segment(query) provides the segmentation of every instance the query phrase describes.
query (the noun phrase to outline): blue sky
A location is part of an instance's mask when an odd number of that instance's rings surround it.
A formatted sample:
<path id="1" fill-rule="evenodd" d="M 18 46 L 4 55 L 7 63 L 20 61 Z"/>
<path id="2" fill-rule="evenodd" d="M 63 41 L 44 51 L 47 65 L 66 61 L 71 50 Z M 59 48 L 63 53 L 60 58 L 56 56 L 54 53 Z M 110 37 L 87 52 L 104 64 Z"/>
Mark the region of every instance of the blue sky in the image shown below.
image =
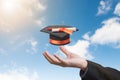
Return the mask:
<path id="1" fill-rule="evenodd" d="M 120 70 L 120 62 L 119 64 L 120 58 L 120 8 L 120 4 L 119 0 L 92 0 L 94 1 L 86 0 L 30 0 L 32 1 L 26 0 L 0 0 L 0 66 L 0 80 L 55 80 L 80 80 L 79 73 L 80 69 L 74 68 L 63 68 L 58 66 L 52 65 L 44 58 L 42 54 L 44 51 L 48 51 L 52 54 L 56 53 L 62 57 L 63 57 L 62 53 L 59 51 L 59 47 L 54 45 L 49 44 L 49 35 L 45 33 L 40 32 L 40 29 L 50 25 L 68 25 L 73 26 L 79 29 L 79 31 L 71 35 L 71 43 L 67 45 L 65 45 L 67 49 L 68 49 L 72 52 L 81 56 L 82 57 L 100 64 L 107 67 L 112 67 L 116 69 Z"/>

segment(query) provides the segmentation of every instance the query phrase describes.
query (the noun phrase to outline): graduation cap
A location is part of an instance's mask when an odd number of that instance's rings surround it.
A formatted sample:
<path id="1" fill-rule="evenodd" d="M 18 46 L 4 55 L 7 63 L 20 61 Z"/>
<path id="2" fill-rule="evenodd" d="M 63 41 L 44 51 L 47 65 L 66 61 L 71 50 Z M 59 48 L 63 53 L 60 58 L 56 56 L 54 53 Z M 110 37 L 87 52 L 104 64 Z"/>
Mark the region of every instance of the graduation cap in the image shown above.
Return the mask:
<path id="1" fill-rule="evenodd" d="M 78 31 L 78 29 L 76 29 L 76 28 L 71 26 L 58 25 L 54 25 L 46 27 L 39 31 L 47 33 L 51 36 L 50 37 L 49 41 L 51 44 L 58 45 L 64 45 L 70 43 L 70 34 L 71 34 L 76 31 Z"/>

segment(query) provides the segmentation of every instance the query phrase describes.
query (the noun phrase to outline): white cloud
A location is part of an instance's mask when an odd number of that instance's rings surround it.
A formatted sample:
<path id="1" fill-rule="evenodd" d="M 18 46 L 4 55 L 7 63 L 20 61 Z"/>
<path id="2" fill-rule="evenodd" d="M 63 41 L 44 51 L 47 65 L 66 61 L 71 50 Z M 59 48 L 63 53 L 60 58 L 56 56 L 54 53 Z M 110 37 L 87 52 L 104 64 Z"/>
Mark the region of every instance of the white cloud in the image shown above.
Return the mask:
<path id="1" fill-rule="evenodd" d="M 41 21 L 43 20 L 36 20 L 35 22 L 36 24 L 41 26 L 43 22 Z"/>
<path id="2" fill-rule="evenodd" d="M 11 51 L 12 49 L 12 52 L 18 50 L 18 51 L 22 49 L 23 52 L 26 52 L 30 54 L 34 54 L 37 53 L 38 40 L 37 42 L 36 38 L 32 37 L 31 35 L 26 33 L 25 35 L 23 34 L 19 35 L 21 34 L 13 36 L 11 39 L 10 41 L 9 39 L 9 46 Z M 11 48 L 11 46 L 12 46 L 12 47 Z"/>
<path id="3" fill-rule="evenodd" d="M 115 8 L 114 13 L 115 14 L 119 16 L 120 16 L 120 3 L 118 3 Z"/>
<path id="4" fill-rule="evenodd" d="M 100 6 L 99 4 L 97 15 L 106 14 L 111 8 L 111 3 L 112 5 L 111 0 L 101 0 L 100 2 Z"/>
<path id="5" fill-rule="evenodd" d="M 46 10 L 46 6 L 45 6 L 42 4 L 38 3 L 38 6 L 37 6 L 39 10 Z"/>
<path id="6" fill-rule="evenodd" d="M 75 45 L 71 46 L 67 46 L 67 47 L 71 52 L 76 53 L 81 56 L 88 59 L 92 59 L 93 57 L 89 52 L 88 47 L 89 49 L 90 45 L 97 44 L 105 45 L 109 45 L 114 47 L 116 48 L 120 48 L 120 18 L 116 17 L 112 17 L 114 18 L 111 18 L 102 22 L 102 27 L 96 30 L 94 34 L 91 36 L 89 36 L 89 32 L 84 35 L 83 34 L 83 38 L 86 40 L 79 40 Z"/>
<path id="7" fill-rule="evenodd" d="M 90 32 L 87 33 L 82 36 L 83 38 L 84 39 L 89 41 L 90 40 L 89 33 Z"/>
<path id="8" fill-rule="evenodd" d="M 20 68 L 18 69 L 8 70 L 4 72 L 1 72 L 0 75 L 0 80 L 38 80 L 39 78 L 38 73 L 35 71 L 30 72 L 32 71 L 30 71 L 26 68 Z"/>
<path id="9" fill-rule="evenodd" d="M 75 45 L 71 46 L 66 46 L 66 47 L 69 51 L 82 57 L 88 59 L 93 59 L 93 57 L 89 52 L 88 47 L 89 49 L 90 43 L 88 41 L 84 40 L 79 40 Z"/>
<path id="10" fill-rule="evenodd" d="M 119 47 L 120 45 L 120 18 L 111 18 L 107 20 L 102 22 L 103 26 L 95 31 L 95 33 L 92 37 L 91 35 L 91 41 L 92 43 L 103 44 L 108 44 L 115 45 Z"/>
<path id="11" fill-rule="evenodd" d="M 19 43 L 16 43 L 15 45 L 15 49 L 19 49 L 19 48 L 24 46 L 25 48 L 23 49 L 25 49 L 27 53 L 33 54 L 37 53 L 37 47 L 38 43 L 35 39 L 31 38 L 27 39 L 24 39 L 19 41 Z M 18 41 L 17 41 L 17 42 L 18 42 Z"/>
<path id="12" fill-rule="evenodd" d="M 38 42 L 36 40 L 30 39 L 32 40 L 27 40 L 27 44 L 32 47 L 30 47 L 30 48 L 25 51 L 32 54 L 37 53 L 37 48 L 36 50 Z"/>
<path id="13" fill-rule="evenodd" d="M 45 18 L 41 18 L 37 20 L 35 20 L 35 22 L 36 24 L 41 27 L 42 26 L 43 26 L 45 22 Z"/>
<path id="14" fill-rule="evenodd" d="M 44 1 L 40 0 L 29 0 L 31 1 L 27 0 L 11 0 L 9 5 L 6 4 L 9 3 L 9 0 L 0 0 L 0 31 L 9 32 L 13 31 L 14 30 L 18 28 L 16 27 L 20 27 L 25 24 L 30 24 L 35 22 L 36 21 L 36 17 L 38 21 L 42 20 L 38 18 L 41 18 L 37 16 L 39 15 L 43 15 L 42 14 L 46 9 L 46 4 L 45 6 Z M 11 6 L 10 8 L 8 7 Z M 12 8 L 14 9 L 11 9 Z"/>

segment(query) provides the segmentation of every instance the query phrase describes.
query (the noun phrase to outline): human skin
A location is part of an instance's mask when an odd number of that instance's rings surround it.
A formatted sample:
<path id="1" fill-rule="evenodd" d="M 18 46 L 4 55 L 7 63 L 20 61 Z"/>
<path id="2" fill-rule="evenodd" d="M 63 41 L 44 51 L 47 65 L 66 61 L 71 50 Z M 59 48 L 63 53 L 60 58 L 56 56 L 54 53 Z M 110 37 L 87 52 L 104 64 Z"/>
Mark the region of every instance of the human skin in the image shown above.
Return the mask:
<path id="1" fill-rule="evenodd" d="M 66 56 L 65 60 L 64 58 L 62 58 L 56 54 L 52 55 L 48 52 L 47 51 L 43 52 L 44 57 L 52 64 L 64 67 L 72 67 L 79 68 L 84 71 L 87 69 L 88 62 L 86 62 L 88 61 L 83 58 L 75 54 L 74 54 L 65 48 L 66 47 L 60 46 L 60 49 Z"/>

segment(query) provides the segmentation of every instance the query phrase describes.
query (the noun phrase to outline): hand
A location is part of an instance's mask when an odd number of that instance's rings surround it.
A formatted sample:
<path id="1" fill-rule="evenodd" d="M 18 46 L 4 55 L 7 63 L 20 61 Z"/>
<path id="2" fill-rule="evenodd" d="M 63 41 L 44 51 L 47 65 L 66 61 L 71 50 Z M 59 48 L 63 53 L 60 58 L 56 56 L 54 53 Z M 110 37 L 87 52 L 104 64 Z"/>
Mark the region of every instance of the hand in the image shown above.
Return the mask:
<path id="1" fill-rule="evenodd" d="M 60 49 L 66 56 L 66 59 L 64 59 L 55 54 L 53 55 L 49 54 L 48 52 L 44 52 L 43 54 L 46 59 L 52 64 L 58 65 L 64 67 L 74 67 L 82 69 L 80 70 L 85 70 L 87 68 L 87 64 L 88 64 L 86 60 L 83 58 L 82 58 L 79 56 L 68 51 L 65 47 L 61 46 Z"/>

